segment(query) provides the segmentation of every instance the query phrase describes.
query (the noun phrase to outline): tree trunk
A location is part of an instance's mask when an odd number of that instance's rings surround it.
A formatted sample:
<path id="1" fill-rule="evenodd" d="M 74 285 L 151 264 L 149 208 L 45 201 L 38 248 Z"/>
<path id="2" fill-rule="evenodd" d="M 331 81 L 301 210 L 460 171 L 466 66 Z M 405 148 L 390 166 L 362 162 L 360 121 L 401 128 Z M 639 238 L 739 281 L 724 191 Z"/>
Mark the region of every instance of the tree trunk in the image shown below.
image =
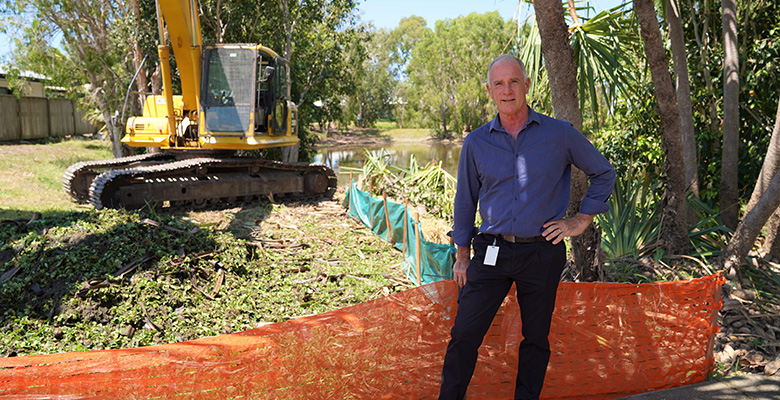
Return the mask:
<path id="1" fill-rule="evenodd" d="M 755 205 L 766 189 L 769 185 L 772 179 L 780 167 L 780 101 L 778 101 L 778 105 L 775 122 L 769 146 L 761 170 L 746 208 L 746 213 L 750 211 Z"/>
<path id="2" fill-rule="evenodd" d="M 292 21 L 289 10 L 288 0 L 280 0 L 280 6 L 283 16 L 283 24 L 285 31 L 285 40 L 284 53 L 283 57 L 292 65 L 292 55 L 293 51 L 292 40 L 295 27 L 297 21 Z M 285 146 L 281 148 L 283 162 L 295 162 L 298 160 L 298 156 L 300 145 L 296 144 L 291 146 Z M 286 90 L 286 99 L 291 99 L 291 68 L 285 68 Z M 300 121 L 297 122 L 299 125 Z"/>
<path id="3" fill-rule="evenodd" d="M 139 93 L 137 97 L 138 105 L 137 107 L 133 107 L 134 110 L 142 110 L 146 96 L 145 94 L 149 90 L 148 86 L 147 71 L 146 67 L 140 68 L 144 58 L 143 50 L 137 40 L 134 45 L 133 62 L 133 66 L 135 70 L 139 70 L 139 73 L 137 74 L 136 87 Z M 139 0 L 131 0 L 131 5 L 135 18 L 140 21 L 140 9 Z"/>
<path id="4" fill-rule="evenodd" d="M 665 187 L 661 220 L 662 234 L 667 251 L 673 254 L 685 254 L 688 248 L 687 211 L 685 174 L 680 127 L 680 115 L 677 107 L 676 96 L 668 68 L 669 62 L 664 49 L 656 12 L 652 0 L 634 0 L 634 10 L 639 20 L 641 33 L 652 77 L 662 132 L 662 147 L 666 154 L 664 165 L 666 183 Z"/>
<path id="5" fill-rule="evenodd" d="M 111 141 L 112 147 L 112 153 L 116 159 L 127 156 L 131 154 L 131 152 L 129 148 L 121 143 L 123 128 L 114 125 L 114 120 L 120 118 L 113 118 L 109 111 L 106 102 L 99 96 L 95 96 L 102 114 L 104 120 L 108 135 Z"/>
<path id="6" fill-rule="evenodd" d="M 688 70 L 687 57 L 684 40 L 684 32 L 680 20 L 679 4 L 677 0 L 669 0 L 666 12 L 674 66 L 676 94 L 681 121 L 681 129 L 683 154 L 685 169 L 685 180 L 687 188 L 697 197 L 699 196 L 697 149 L 694 126 Z"/>
<path id="7" fill-rule="evenodd" d="M 778 101 L 778 105 L 775 122 L 769 146 L 761 170 L 750 199 L 746 208 L 746 213 L 752 210 L 769 185 L 773 176 L 780 170 L 780 101 Z M 780 208 L 771 215 L 767 225 L 767 235 L 761 250 L 762 254 L 768 254 L 775 258 L 780 258 L 780 243 L 777 239 L 780 234 Z"/>
<path id="8" fill-rule="evenodd" d="M 708 51 L 710 47 L 709 22 L 710 16 L 708 1 L 699 4 L 704 8 L 698 12 L 702 12 L 703 18 L 700 33 L 699 26 L 696 16 L 698 11 L 692 9 L 691 15 L 694 32 L 695 37 L 699 51 L 700 60 L 709 60 L 710 58 Z M 703 75 L 708 96 L 707 99 L 710 115 L 708 128 L 711 135 L 716 135 L 720 125 L 717 107 L 718 100 L 715 95 L 711 71 L 708 63 L 703 61 Z"/>
<path id="9" fill-rule="evenodd" d="M 448 132 L 447 123 L 447 117 L 446 112 L 447 108 L 443 97 L 441 103 L 439 107 L 440 115 L 440 119 L 443 132 L 443 135 L 446 136 Z"/>
<path id="10" fill-rule="evenodd" d="M 161 67 L 158 62 L 151 77 L 151 90 L 152 94 L 159 95 L 162 91 L 162 78 Z"/>
<path id="11" fill-rule="evenodd" d="M 720 206 L 721 218 L 724 224 L 731 229 L 735 229 L 739 220 L 738 191 L 739 126 L 739 66 L 737 37 L 736 0 L 722 0 L 722 8 L 723 16 L 722 21 L 724 40 L 724 60 L 723 65 L 724 87 L 723 97 L 724 113 L 720 193 Z"/>
<path id="12" fill-rule="evenodd" d="M 770 216 L 780 205 L 780 173 L 776 173 L 767 189 L 753 208 L 738 225 L 734 235 L 730 241 L 726 248 L 715 262 L 716 265 L 720 265 L 724 269 L 728 271 L 732 269 L 736 271 L 737 277 L 741 277 L 740 270 L 740 266 L 750 250 L 753 246 L 758 235 Z"/>
<path id="13" fill-rule="evenodd" d="M 280 0 L 280 7 L 282 11 L 283 19 L 283 26 L 285 30 L 285 40 L 283 57 L 290 63 L 292 63 L 292 55 L 293 49 L 292 45 L 293 31 L 295 26 L 295 22 L 291 20 L 288 3 L 288 0 Z M 285 77 L 287 84 L 286 93 L 287 99 L 291 98 L 291 73 L 290 68 L 285 68 L 286 73 Z"/>
<path id="14" fill-rule="evenodd" d="M 777 239 L 780 235 L 780 206 L 770 217 L 766 224 L 766 235 L 762 246 L 759 252 L 765 256 L 775 260 L 780 259 L 780 240 Z"/>
<path id="15" fill-rule="evenodd" d="M 564 11 L 559 1 L 549 0 L 535 0 L 534 4 L 541 42 L 543 56 L 548 75 L 551 92 L 551 96 L 555 117 L 571 122 L 576 128 L 581 130 L 582 122 L 578 99 L 576 76 L 576 65 L 574 61 L 573 52 L 570 46 L 568 29 L 564 17 Z"/>
<path id="16" fill-rule="evenodd" d="M 582 130 L 582 121 L 577 94 L 576 67 L 569 39 L 568 29 L 564 17 L 564 10 L 559 0 L 535 0 L 534 4 L 541 42 L 543 56 L 548 75 L 555 117 L 571 122 L 578 130 Z M 583 281 L 598 281 L 602 269 L 600 239 L 602 234 L 592 223 L 581 235 L 571 238 L 572 252 L 575 270 Z M 571 198 L 566 215 L 573 216 L 578 212 L 582 200 L 587 190 L 587 176 L 581 171 L 572 167 Z"/>

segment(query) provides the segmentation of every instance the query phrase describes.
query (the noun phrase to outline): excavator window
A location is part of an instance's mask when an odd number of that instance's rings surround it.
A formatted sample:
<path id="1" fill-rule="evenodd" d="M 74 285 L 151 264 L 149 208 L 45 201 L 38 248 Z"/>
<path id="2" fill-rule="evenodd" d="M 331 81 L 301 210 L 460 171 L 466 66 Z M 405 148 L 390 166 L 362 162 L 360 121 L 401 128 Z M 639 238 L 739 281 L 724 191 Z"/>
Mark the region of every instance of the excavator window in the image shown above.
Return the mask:
<path id="1" fill-rule="evenodd" d="M 205 124 L 207 131 L 215 133 L 222 132 L 250 132 L 250 115 L 253 111 L 254 105 L 254 83 L 250 77 L 255 76 L 255 50 L 243 48 L 229 47 L 231 48 L 216 48 L 208 49 L 205 53 L 206 60 L 204 64 L 205 88 L 200 98 L 203 104 Z"/>
<path id="2" fill-rule="evenodd" d="M 285 135 L 287 128 L 287 116 L 288 112 L 286 88 L 286 70 L 287 66 L 285 63 L 279 62 L 274 73 L 275 77 L 275 92 L 276 102 L 274 112 L 274 121 L 275 125 L 274 134 L 279 135 Z"/>
<path id="3" fill-rule="evenodd" d="M 267 121 L 267 116 L 271 114 L 270 110 L 273 103 L 273 96 L 271 92 L 271 84 L 275 68 L 269 65 L 269 58 L 259 55 L 257 61 L 257 89 L 256 110 L 255 123 L 257 132 L 265 132 L 268 130 Z"/>

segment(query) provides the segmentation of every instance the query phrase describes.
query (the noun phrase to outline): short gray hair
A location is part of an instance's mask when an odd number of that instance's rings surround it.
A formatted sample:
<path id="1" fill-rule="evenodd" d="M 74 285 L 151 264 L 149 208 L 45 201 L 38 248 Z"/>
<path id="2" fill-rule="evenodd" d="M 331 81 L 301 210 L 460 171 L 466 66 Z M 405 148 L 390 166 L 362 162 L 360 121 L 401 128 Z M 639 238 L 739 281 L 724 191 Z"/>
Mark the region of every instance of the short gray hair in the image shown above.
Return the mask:
<path id="1" fill-rule="evenodd" d="M 509 60 L 516 62 L 520 67 L 523 75 L 524 80 L 528 78 L 525 66 L 522 60 L 515 56 L 511 54 L 504 54 L 495 58 L 490 64 L 488 68 L 487 75 L 487 84 L 489 85 L 491 84 L 490 79 L 490 72 L 492 68 L 496 63 L 504 61 Z"/>

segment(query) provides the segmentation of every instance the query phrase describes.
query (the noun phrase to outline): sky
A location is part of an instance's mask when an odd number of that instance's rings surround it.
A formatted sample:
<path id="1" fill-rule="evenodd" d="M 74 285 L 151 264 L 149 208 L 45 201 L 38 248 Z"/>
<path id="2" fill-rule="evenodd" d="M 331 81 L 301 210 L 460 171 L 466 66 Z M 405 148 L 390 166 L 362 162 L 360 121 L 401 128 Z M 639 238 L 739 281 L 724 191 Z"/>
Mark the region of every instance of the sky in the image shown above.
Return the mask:
<path id="1" fill-rule="evenodd" d="M 401 19 L 414 15 L 422 16 L 426 21 L 428 27 L 434 27 L 437 20 L 452 19 L 475 12 L 480 14 L 497 10 L 504 20 L 511 20 L 519 13 L 520 18 L 525 19 L 532 13 L 532 6 L 524 2 L 518 10 L 518 0 L 361 0 L 358 9 L 358 14 L 362 22 L 372 22 L 375 27 L 391 30 L 398 26 Z M 590 0 L 590 5 L 599 11 L 621 4 L 623 0 Z M 8 54 L 11 49 L 10 37 L 0 34 L 0 58 Z"/>
<path id="2" fill-rule="evenodd" d="M 364 0 L 360 2 L 358 14 L 362 22 L 372 21 L 375 27 L 391 30 L 398 26 L 401 19 L 414 15 L 423 17 L 426 21 L 429 28 L 433 27 L 436 21 L 446 19 L 452 19 L 475 12 L 480 14 L 497 10 L 503 19 L 512 20 L 518 10 L 518 0 Z M 620 0 L 590 0 L 590 5 L 598 11 L 619 5 L 625 2 Z M 520 18 L 525 19 L 532 13 L 532 5 L 523 2 L 520 11 Z"/>

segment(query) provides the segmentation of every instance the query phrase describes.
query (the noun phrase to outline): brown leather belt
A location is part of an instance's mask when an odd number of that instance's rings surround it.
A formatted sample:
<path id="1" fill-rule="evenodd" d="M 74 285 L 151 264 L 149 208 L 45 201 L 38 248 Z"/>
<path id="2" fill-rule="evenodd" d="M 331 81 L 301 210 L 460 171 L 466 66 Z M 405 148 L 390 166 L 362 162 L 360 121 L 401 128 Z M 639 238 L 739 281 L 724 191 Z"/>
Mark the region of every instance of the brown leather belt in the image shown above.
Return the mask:
<path id="1" fill-rule="evenodd" d="M 500 234 L 496 235 L 486 234 L 488 236 L 494 236 L 508 242 L 513 243 L 528 243 L 543 242 L 547 241 L 544 236 L 524 237 L 519 237 L 512 235 L 506 235 Z"/>

